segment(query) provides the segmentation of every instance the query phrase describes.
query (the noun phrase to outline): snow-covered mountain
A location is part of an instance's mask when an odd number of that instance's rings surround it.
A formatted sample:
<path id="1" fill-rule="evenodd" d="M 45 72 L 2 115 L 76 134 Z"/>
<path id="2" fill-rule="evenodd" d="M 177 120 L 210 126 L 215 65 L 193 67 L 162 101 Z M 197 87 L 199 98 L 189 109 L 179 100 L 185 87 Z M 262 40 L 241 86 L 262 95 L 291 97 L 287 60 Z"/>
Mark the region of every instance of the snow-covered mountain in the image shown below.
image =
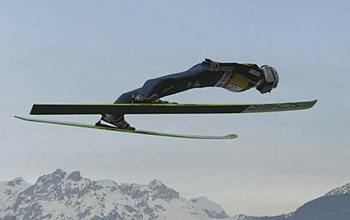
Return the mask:
<path id="1" fill-rule="evenodd" d="M 80 172 L 76 171 L 69 174 L 59 169 L 54 172 L 40 177 L 34 185 L 29 184 L 20 177 L 8 182 L 0 182 L 0 220 L 68 220 L 72 219 L 93 220 L 166 220 L 216 220 L 220 219 L 225 220 L 329 220 L 350 220 L 350 184 L 332 190 L 324 196 L 309 202 L 299 208 L 295 212 L 284 215 L 269 217 L 256 217 L 241 215 L 230 217 L 226 214 L 222 207 L 205 197 L 201 197 L 189 200 L 180 196 L 179 192 L 168 187 L 158 180 L 154 180 L 145 185 L 131 184 L 119 184 L 110 180 L 103 180 L 95 181 L 82 177 Z"/>
<path id="2" fill-rule="evenodd" d="M 180 196 L 178 192 L 168 187 L 158 180 L 154 180 L 147 185 L 129 184 L 119 184 L 110 180 L 105 180 L 93 181 L 87 178 L 83 178 L 78 170 L 69 174 L 59 169 L 54 172 L 40 177 L 34 185 L 30 185 L 20 178 L 7 182 L 0 182 L 0 220 L 7 220 L 14 219 L 18 220 L 43 219 L 90 219 L 94 220 L 137 219 L 173 219 L 196 220 L 218 219 L 228 217 L 224 210 L 217 204 L 203 197 L 191 201 Z"/>
<path id="3" fill-rule="evenodd" d="M 336 188 L 327 193 L 323 196 L 312 201 L 308 202 L 300 207 L 294 212 L 289 214 L 277 216 L 269 217 L 252 217 L 241 215 L 231 219 L 234 220 L 350 220 L 350 183 L 340 187 Z"/>
<path id="4" fill-rule="evenodd" d="M 12 181 L 6 182 L 0 182 L 0 219 L 1 219 L 5 216 L 12 216 L 14 215 L 12 207 L 15 203 L 17 199 L 19 193 L 26 189 L 26 188 L 30 187 L 30 184 L 26 182 L 21 178 L 17 178 Z"/>

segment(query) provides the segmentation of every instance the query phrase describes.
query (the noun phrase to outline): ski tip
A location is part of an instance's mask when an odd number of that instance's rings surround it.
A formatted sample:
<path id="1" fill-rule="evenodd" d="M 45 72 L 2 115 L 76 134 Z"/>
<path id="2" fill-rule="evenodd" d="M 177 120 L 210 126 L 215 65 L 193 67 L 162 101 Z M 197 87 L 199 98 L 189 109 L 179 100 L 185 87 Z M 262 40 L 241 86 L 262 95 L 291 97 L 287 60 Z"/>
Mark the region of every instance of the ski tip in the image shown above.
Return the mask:
<path id="1" fill-rule="evenodd" d="M 236 134 L 229 134 L 225 136 L 229 139 L 234 139 L 238 138 L 238 135 Z"/>
<path id="2" fill-rule="evenodd" d="M 311 104 L 309 108 L 311 108 L 319 101 L 316 99 L 310 102 Z"/>

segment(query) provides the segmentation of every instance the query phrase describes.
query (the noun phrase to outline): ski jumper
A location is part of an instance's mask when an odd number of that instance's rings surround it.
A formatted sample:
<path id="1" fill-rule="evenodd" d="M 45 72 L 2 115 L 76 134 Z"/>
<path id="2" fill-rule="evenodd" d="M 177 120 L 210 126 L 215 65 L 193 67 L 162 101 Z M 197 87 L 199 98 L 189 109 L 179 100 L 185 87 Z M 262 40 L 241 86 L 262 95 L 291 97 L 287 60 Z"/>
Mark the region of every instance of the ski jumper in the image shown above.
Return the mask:
<path id="1" fill-rule="evenodd" d="M 262 70 L 255 64 L 224 63 L 219 63 L 219 68 L 215 70 L 205 67 L 201 64 L 196 65 L 186 71 L 181 72 L 147 80 L 142 87 L 123 94 L 114 102 L 117 103 L 132 103 L 134 96 L 139 94 L 146 98 L 148 98 L 155 94 L 160 98 L 195 88 L 214 87 L 221 87 L 234 92 L 241 92 L 254 87 L 263 76 Z"/>

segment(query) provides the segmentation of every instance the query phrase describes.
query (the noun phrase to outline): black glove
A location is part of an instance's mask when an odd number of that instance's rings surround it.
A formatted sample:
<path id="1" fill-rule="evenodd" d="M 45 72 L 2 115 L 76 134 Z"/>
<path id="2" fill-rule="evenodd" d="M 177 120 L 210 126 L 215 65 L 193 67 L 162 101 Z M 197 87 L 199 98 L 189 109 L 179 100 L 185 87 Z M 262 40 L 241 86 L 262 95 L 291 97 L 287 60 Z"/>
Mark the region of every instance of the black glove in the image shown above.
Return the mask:
<path id="1" fill-rule="evenodd" d="M 218 62 L 213 61 L 207 58 L 202 62 L 201 66 L 202 65 L 204 68 L 205 69 L 211 71 L 218 71 L 220 67 Z"/>

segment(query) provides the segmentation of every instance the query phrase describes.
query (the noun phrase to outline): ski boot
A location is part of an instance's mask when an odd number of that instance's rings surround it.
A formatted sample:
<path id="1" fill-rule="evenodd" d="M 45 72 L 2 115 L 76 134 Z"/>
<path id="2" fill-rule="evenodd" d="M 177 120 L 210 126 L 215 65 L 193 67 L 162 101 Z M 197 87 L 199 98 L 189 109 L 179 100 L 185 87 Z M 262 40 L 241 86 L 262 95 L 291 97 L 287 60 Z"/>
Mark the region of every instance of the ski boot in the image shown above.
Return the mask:
<path id="1" fill-rule="evenodd" d="M 125 121 L 124 116 L 121 117 L 116 119 L 115 118 L 113 115 L 109 114 L 102 114 L 102 116 L 100 120 L 95 124 L 95 126 L 110 127 L 115 127 L 119 129 L 130 130 L 135 130 L 135 128 L 130 125 L 130 124 Z M 114 125 L 113 126 L 102 124 L 101 121 L 107 122 L 108 123 L 112 125 Z"/>
<path id="2" fill-rule="evenodd" d="M 135 95 L 133 95 L 132 99 L 132 103 L 147 103 L 164 104 L 179 104 L 175 102 L 170 102 L 163 100 L 159 99 L 159 96 L 156 94 L 154 94 L 148 98 L 145 97 L 139 94 Z"/>

